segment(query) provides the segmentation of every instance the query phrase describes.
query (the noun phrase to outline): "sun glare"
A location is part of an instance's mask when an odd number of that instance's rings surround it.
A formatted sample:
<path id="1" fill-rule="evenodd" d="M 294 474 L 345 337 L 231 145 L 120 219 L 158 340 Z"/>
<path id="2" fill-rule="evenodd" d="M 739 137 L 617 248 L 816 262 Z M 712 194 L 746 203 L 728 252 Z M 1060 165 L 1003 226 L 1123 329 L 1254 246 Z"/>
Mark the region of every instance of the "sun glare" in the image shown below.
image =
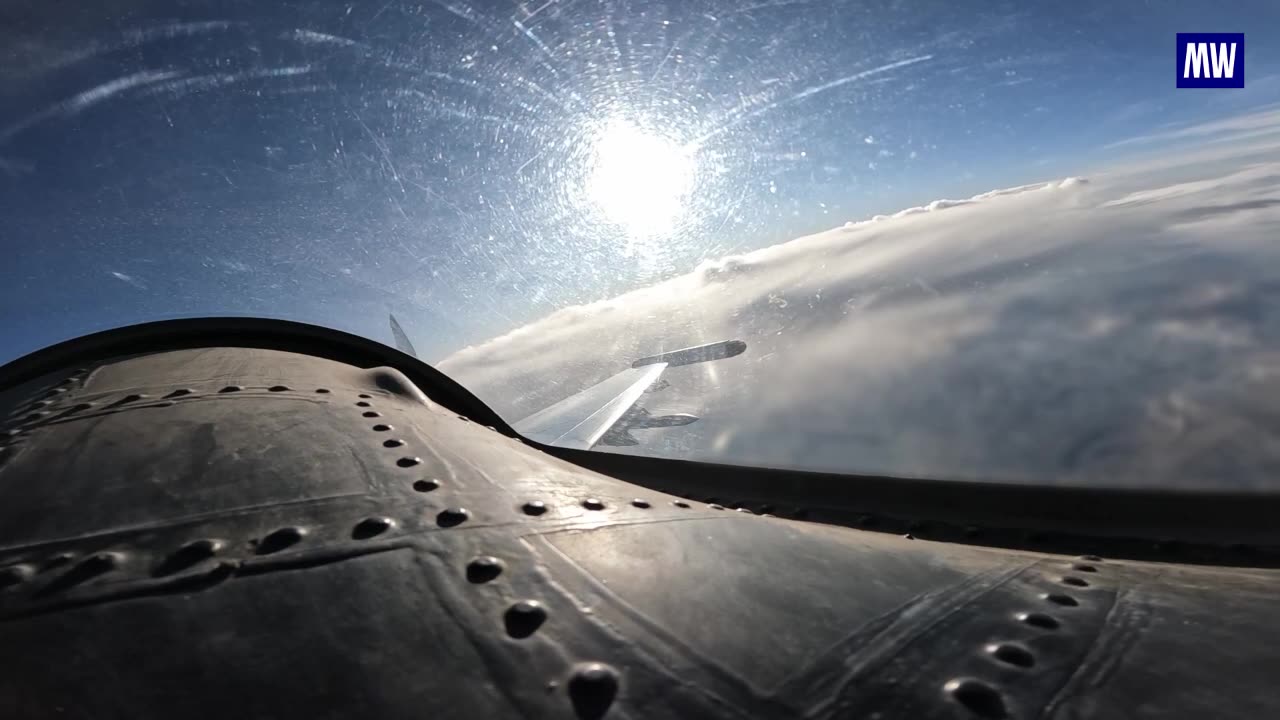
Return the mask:
<path id="1" fill-rule="evenodd" d="M 663 233 L 673 228 L 683 212 L 686 198 L 693 185 L 695 165 L 690 153 L 671 140 L 622 122 L 615 122 L 606 126 L 595 140 L 592 162 L 586 185 L 588 196 L 608 220 L 622 226 L 632 236 L 648 236 Z"/>

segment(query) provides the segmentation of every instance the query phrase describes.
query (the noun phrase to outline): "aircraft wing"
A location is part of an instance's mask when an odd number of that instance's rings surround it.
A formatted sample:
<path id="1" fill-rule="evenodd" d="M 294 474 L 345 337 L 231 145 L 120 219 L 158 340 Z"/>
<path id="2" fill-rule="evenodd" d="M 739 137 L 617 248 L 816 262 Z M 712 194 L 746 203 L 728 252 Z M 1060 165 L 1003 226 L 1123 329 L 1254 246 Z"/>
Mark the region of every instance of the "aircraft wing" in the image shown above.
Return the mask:
<path id="1" fill-rule="evenodd" d="M 632 407 L 646 389 L 656 381 L 668 365 L 664 361 L 625 370 L 594 386 L 562 400 L 515 423 L 514 429 L 526 437 L 545 444 L 568 448 L 589 449 Z"/>
<path id="2" fill-rule="evenodd" d="M 604 444 L 617 445 L 636 444 L 626 430 L 683 425 L 698 419 L 692 415 L 651 416 L 642 409 L 632 410 L 642 394 L 656 382 L 664 369 L 736 356 L 746 350 L 746 344 L 738 340 L 730 340 L 664 352 L 635 360 L 631 367 L 597 384 L 514 423 L 514 429 L 526 437 L 545 444 L 574 449 L 589 449 L 604 440 Z M 615 432 L 606 436 L 612 428 Z"/>

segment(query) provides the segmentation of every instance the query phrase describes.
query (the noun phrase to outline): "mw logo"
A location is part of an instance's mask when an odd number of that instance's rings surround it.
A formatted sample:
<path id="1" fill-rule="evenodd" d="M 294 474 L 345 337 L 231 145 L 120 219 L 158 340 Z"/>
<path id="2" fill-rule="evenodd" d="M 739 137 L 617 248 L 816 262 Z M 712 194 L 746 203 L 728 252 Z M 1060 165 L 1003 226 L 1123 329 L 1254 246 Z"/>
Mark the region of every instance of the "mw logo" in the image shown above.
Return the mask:
<path id="1" fill-rule="evenodd" d="M 1244 88 L 1245 46 L 1243 33 L 1176 33 L 1176 87 L 1181 88 Z"/>
<path id="2" fill-rule="evenodd" d="M 1237 43 L 1201 43 L 1188 43 L 1186 50 L 1183 72 L 1183 78 L 1234 78 Z"/>

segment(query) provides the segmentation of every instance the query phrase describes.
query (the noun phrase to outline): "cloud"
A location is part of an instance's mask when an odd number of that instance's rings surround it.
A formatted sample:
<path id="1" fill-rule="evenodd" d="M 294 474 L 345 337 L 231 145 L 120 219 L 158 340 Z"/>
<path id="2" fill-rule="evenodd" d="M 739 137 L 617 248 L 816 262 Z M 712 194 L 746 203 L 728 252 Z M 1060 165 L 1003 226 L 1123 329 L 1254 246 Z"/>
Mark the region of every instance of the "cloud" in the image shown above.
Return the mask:
<path id="1" fill-rule="evenodd" d="M 1171 174 L 1114 172 L 1088 180 L 1074 178 L 999 190 L 960 200 L 941 200 L 703 265 L 688 274 L 602 302 L 569 308 L 445 359 L 440 366 L 513 421 L 604 379 L 641 355 L 734 337 L 748 342 L 748 351 L 736 358 L 668 371 L 669 388 L 648 394 L 641 403 L 652 412 L 694 412 L 704 419 L 686 428 L 640 431 L 637 452 L 750 464 L 904 475 L 1071 484 L 1280 488 L 1280 242 L 1280 154 L 1274 147 L 1243 166 L 1209 162 Z"/>
<path id="2" fill-rule="evenodd" d="M 1125 139 L 1105 145 L 1104 150 L 1129 146 L 1205 138 L 1234 139 L 1244 135 L 1250 136 L 1280 134 L 1280 107 L 1268 106 L 1249 113 L 1197 124 L 1181 128 L 1165 130 Z"/>

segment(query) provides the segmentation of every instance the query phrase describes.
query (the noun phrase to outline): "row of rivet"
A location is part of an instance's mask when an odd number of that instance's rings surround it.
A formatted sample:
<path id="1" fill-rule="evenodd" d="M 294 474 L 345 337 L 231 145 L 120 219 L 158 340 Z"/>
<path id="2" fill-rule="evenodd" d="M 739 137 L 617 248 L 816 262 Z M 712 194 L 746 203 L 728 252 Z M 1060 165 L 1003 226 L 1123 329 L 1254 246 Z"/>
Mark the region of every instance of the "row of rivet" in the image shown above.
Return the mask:
<path id="1" fill-rule="evenodd" d="M 454 527 L 468 521 L 471 512 L 463 507 L 445 508 L 437 514 L 436 521 L 440 527 Z M 381 413 L 372 409 L 371 395 L 361 393 L 355 405 L 364 409 L 361 416 L 369 419 L 382 417 Z M 414 491 L 422 493 L 431 492 L 441 487 L 439 481 L 432 479 L 418 479 L 411 484 Z M 421 457 L 413 456 L 404 456 L 396 459 L 396 465 L 401 468 L 414 468 L 422 463 Z M 403 448 L 407 443 L 401 438 L 390 438 L 382 442 L 383 447 L 390 449 Z M 369 428 L 374 432 L 391 432 L 396 428 L 388 423 L 376 423 Z M 376 534 L 383 532 L 391 526 L 388 525 Z"/>
<path id="2" fill-rule="evenodd" d="M 598 718 L 604 715 L 616 697 L 620 682 L 620 674 L 611 666 L 597 662 L 577 663 L 571 670 L 567 686 L 568 695 L 576 714 L 582 718 Z M 539 631 L 549 618 L 548 611 L 540 601 L 532 599 L 523 599 L 510 604 L 503 614 L 503 625 L 508 636 L 517 640 L 529 638 Z M 466 564 L 464 573 L 468 582 L 479 585 L 495 581 L 505 570 L 505 562 L 489 554 L 474 558 Z M 552 690 L 559 685 L 554 680 L 546 686 Z"/>
<path id="3" fill-rule="evenodd" d="M 32 423 L 52 415 L 56 410 L 48 409 L 52 403 L 51 398 L 68 390 L 65 385 L 72 381 L 70 377 L 57 387 L 53 388 L 45 398 L 34 401 L 27 406 L 27 414 L 18 421 L 24 423 Z M 150 399 L 150 395 L 143 393 L 130 393 L 113 402 L 109 403 L 104 407 L 116 407 L 137 402 L 143 400 Z M 168 400 L 196 395 L 196 391 L 190 388 L 178 388 L 162 396 L 162 400 Z M 95 402 L 85 401 L 61 411 L 63 416 L 90 409 L 96 406 Z M 247 388 L 240 385 L 227 385 L 215 391 L 220 394 L 240 392 Z M 290 386 L 277 384 L 266 388 L 270 392 L 283 392 L 292 390 Z M 315 393 L 326 394 L 331 392 L 328 388 L 316 388 Z M 17 429 L 8 431 L 8 435 L 16 435 L 21 432 Z M 164 406 L 173 403 L 163 402 Z"/>
<path id="4" fill-rule="evenodd" d="M 597 718 L 603 715 L 615 698 L 619 684 L 619 673 L 609 665 L 594 662 L 575 665 L 567 684 L 569 696 L 576 713 L 583 718 Z M 548 619 L 547 610 L 540 601 L 524 598 L 511 604 L 503 614 L 503 623 L 507 634 L 514 639 L 525 639 L 535 634 Z M 475 584 L 487 583 L 499 578 L 506 565 L 494 556 L 480 556 L 469 562 L 465 569 L 466 580 Z M 470 512 L 464 507 L 445 508 L 437 514 L 437 524 L 443 527 L 458 526 L 469 519 Z M 362 526 L 366 529 L 360 536 L 366 537 L 383 532 L 391 526 L 391 520 L 384 518 L 369 518 L 356 527 L 358 531 Z M 528 501 L 520 507 L 526 515 L 539 516 L 548 510 L 543 501 Z M 430 492 L 440 488 L 440 483 L 433 479 L 417 479 L 412 486 L 416 492 Z M 413 468 L 421 464 L 421 458 L 414 456 L 404 456 L 395 461 L 398 468 Z M 606 509 L 605 503 L 597 498 L 588 498 L 581 501 L 584 508 L 597 511 Z M 391 449 L 405 447 L 405 442 L 397 437 L 383 441 L 383 446 Z M 634 507 L 645 509 L 652 507 L 649 501 L 637 497 L 631 503 Z M 375 432 L 388 432 L 395 428 L 386 424 L 375 424 L 371 429 Z M 361 395 L 356 407 L 371 408 L 367 395 Z M 379 413 L 370 409 L 361 414 L 366 418 L 380 417 Z M 675 501 L 676 507 L 689 508 L 688 502 Z"/>
<path id="5" fill-rule="evenodd" d="M 174 552 L 163 561 L 154 573 L 158 576 L 171 574 L 213 557 L 226 547 L 223 540 L 205 538 L 191 541 Z M 307 534 L 307 529 L 296 526 L 288 526 L 274 530 L 255 543 L 257 554 L 263 555 L 276 553 L 298 544 Z M 358 540 L 367 540 L 381 535 L 397 525 L 393 519 L 382 516 L 373 516 L 361 520 L 352 528 L 351 537 Z M 27 563 L 0 568 L 0 589 L 23 583 L 35 575 L 35 570 Z M 462 506 L 442 509 L 435 517 L 439 527 L 456 527 L 470 519 L 471 512 Z M 119 564 L 117 554 L 101 553 L 87 559 L 86 577 L 117 568 Z M 548 508 L 543 501 L 528 501 L 520 507 L 524 514 L 535 516 L 544 514 Z M 440 483 L 433 479 L 418 479 L 413 484 L 413 490 L 420 492 L 430 492 L 440 488 Z M 61 553 L 45 564 L 43 569 L 53 569 L 74 558 L 71 554 Z M 596 511 L 603 510 L 608 506 L 598 498 L 587 498 L 581 503 L 584 508 Z M 636 497 L 630 504 L 638 509 L 648 509 L 652 507 L 651 501 Z M 673 506 L 688 509 L 690 504 L 681 500 L 675 500 Z M 405 467 L 411 467 L 421 462 L 414 458 L 415 462 L 407 463 L 402 459 L 400 464 Z"/>
<path id="6" fill-rule="evenodd" d="M 944 692 L 973 713 L 984 718 L 1005 718 L 1008 713 L 1003 697 L 996 687 L 979 679 L 966 677 L 953 679 L 944 684 Z M 1022 644 L 1002 641 L 985 645 L 984 650 L 989 656 L 1006 665 L 1022 669 L 1029 669 L 1035 665 L 1036 659 L 1033 653 Z M 1036 611 L 1016 613 L 1015 618 L 1018 622 L 1038 630 L 1053 631 L 1061 627 L 1061 621 L 1052 615 Z M 1063 607 L 1077 607 L 1080 601 L 1066 593 L 1049 592 L 1041 595 L 1042 600 Z M 1097 573 L 1097 566 L 1089 563 L 1101 563 L 1101 558 L 1090 554 L 1080 558 L 1083 562 L 1072 562 L 1070 568 L 1079 572 Z M 1091 584 L 1079 577 L 1067 575 L 1058 579 L 1060 583 L 1075 587 L 1087 587 Z"/>

